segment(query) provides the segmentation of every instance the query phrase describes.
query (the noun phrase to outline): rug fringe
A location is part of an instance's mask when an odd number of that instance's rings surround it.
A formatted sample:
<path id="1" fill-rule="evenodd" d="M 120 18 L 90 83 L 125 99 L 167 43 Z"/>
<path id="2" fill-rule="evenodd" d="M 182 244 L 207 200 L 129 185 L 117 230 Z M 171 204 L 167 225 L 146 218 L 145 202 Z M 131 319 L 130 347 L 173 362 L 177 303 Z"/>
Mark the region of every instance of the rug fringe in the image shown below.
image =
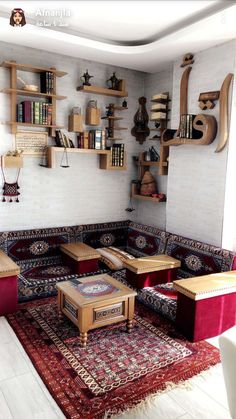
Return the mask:
<path id="1" fill-rule="evenodd" d="M 128 413 L 132 413 L 134 419 L 136 415 L 140 416 L 146 412 L 148 408 L 152 408 L 153 407 L 157 397 L 172 390 L 176 388 L 185 389 L 191 391 L 194 387 L 194 383 L 191 382 L 197 377 L 201 377 L 205 382 L 210 376 L 212 376 L 215 370 L 219 364 L 212 366 L 206 370 L 202 371 L 190 378 L 186 380 L 179 381 L 178 383 L 172 382 L 166 382 L 165 388 L 158 391 L 148 396 L 143 400 L 139 402 L 136 406 L 128 407 L 124 410 L 119 409 L 115 411 L 113 409 L 105 412 L 105 414 L 102 419 L 116 419 L 117 415 L 121 416 Z"/>

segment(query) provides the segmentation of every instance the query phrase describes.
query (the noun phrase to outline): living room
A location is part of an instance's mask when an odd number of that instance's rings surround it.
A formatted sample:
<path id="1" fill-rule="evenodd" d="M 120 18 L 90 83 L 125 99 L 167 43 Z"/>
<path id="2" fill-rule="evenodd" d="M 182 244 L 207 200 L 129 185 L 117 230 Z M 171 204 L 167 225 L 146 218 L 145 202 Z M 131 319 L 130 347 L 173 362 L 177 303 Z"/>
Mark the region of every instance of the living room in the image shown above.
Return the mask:
<path id="1" fill-rule="evenodd" d="M 235 280 L 231 272 L 235 267 L 234 195 L 235 71 L 235 2 L 210 1 L 92 2 L 44 2 L 24 1 L 18 4 L 0 2 L 1 63 L 0 76 L 2 193 L 1 198 L 0 241 L 3 254 L 0 281 L 0 372 L 0 418 L 103 418 L 107 417 L 142 418 L 229 418 L 234 415 L 229 388 L 225 384 L 220 358 L 218 336 L 235 325 Z M 67 280 L 74 286 L 84 285 L 89 277 L 93 285 L 98 276 L 103 301 L 109 301 L 105 311 L 95 314 L 103 317 L 102 327 L 73 323 L 74 306 L 67 307 L 71 314 L 67 318 L 61 305 L 66 298 L 60 284 Z M 21 120 L 20 105 L 25 118 L 27 105 L 43 101 L 53 109 L 48 121 Z M 181 114 L 196 117 L 194 128 L 204 131 L 202 139 L 180 134 Z M 209 289 L 184 289 L 183 282 L 199 276 L 211 276 Z M 85 147 L 85 132 L 105 135 L 105 146 Z M 41 74 L 52 76 L 51 92 L 44 91 Z M 124 153 L 117 163 L 114 144 Z M 164 118 L 153 118 L 155 110 L 164 112 Z M 142 181 L 146 172 L 151 178 L 150 184 Z M 59 148 L 57 135 L 62 135 L 64 143 Z M 200 309 L 199 321 L 190 316 Z M 124 299 L 118 301 L 118 293 L 127 293 Z M 154 188 L 151 192 L 145 192 L 145 186 Z M 112 276 L 108 285 L 101 282 Z M 224 281 L 219 290 L 218 278 Z M 139 353 L 138 339 L 143 346 Z M 113 267 L 119 258 L 118 269 Z M 158 154 L 154 158 L 151 148 Z M 172 280 L 177 281 L 173 290 Z"/>

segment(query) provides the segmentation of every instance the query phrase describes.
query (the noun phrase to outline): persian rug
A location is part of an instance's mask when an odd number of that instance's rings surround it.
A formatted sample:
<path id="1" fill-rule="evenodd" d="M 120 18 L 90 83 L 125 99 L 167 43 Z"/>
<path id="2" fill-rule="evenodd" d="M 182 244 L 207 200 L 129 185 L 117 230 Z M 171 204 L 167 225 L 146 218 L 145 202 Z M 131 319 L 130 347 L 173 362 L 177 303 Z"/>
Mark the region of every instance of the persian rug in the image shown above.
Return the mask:
<path id="1" fill-rule="evenodd" d="M 55 297 L 21 304 L 21 309 L 17 312 L 7 316 L 9 322 L 51 394 L 67 418 L 74 419 L 101 419 L 126 410 L 136 405 L 147 397 L 164 389 L 170 383 L 175 384 L 190 378 L 220 361 L 219 351 L 204 341 L 192 344 L 176 333 L 172 324 L 141 304 L 137 304 L 135 316 L 134 328 L 131 333 L 127 335 L 125 322 L 93 330 L 88 333 L 88 340 L 86 349 L 81 347 L 77 328 L 66 318 L 59 322 Z"/>

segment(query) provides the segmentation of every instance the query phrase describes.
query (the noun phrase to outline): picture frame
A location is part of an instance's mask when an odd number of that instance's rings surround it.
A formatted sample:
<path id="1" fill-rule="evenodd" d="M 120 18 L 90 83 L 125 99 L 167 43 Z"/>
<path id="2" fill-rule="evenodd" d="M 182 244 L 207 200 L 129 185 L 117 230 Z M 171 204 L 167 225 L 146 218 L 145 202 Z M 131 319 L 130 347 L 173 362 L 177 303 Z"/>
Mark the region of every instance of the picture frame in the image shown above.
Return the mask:
<path id="1" fill-rule="evenodd" d="M 39 156 L 43 155 L 48 144 L 48 133 L 46 132 L 24 131 L 26 132 L 20 131 L 15 134 L 15 149 L 19 150 L 23 150 L 23 155 Z"/>

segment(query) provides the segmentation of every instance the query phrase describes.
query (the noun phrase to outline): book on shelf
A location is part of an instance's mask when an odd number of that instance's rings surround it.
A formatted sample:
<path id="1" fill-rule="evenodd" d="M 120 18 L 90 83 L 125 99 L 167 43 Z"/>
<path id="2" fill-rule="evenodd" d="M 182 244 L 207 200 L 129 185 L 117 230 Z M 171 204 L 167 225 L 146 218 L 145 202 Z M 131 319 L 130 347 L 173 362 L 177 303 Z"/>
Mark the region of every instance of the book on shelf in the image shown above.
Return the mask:
<path id="1" fill-rule="evenodd" d="M 40 75 L 40 92 L 42 93 L 49 94 L 53 94 L 54 88 L 54 77 L 53 72 L 51 72 L 45 71 L 47 72 L 41 72 Z"/>
<path id="2" fill-rule="evenodd" d="M 202 134 L 201 131 L 197 130 L 193 127 L 193 123 L 194 119 L 196 116 L 195 114 L 182 114 L 180 117 L 179 137 L 182 138 L 197 139 L 201 138 Z"/>
<path id="3" fill-rule="evenodd" d="M 51 125 L 52 123 L 52 104 L 47 102 L 31 101 L 26 100 L 16 105 L 18 106 L 17 107 L 17 111 L 16 116 L 17 118 L 17 122 L 21 122 L 33 124 L 44 125 Z"/>
<path id="4" fill-rule="evenodd" d="M 168 95 L 164 93 L 158 93 L 160 94 L 156 94 L 152 96 L 152 100 L 157 100 L 159 99 L 166 100 L 168 99 Z"/>
<path id="5" fill-rule="evenodd" d="M 166 110 L 166 104 L 164 103 L 156 103 L 158 104 L 153 104 L 151 108 L 151 111 Z"/>
<path id="6" fill-rule="evenodd" d="M 113 146 L 111 148 L 111 162 L 112 166 L 121 167 L 125 166 L 124 165 L 124 144 L 122 143 L 118 144 L 113 144 Z"/>
<path id="7" fill-rule="evenodd" d="M 152 112 L 150 120 L 162 119 L 166 119 L 166 113 L 162 112 Z"/>
<path id="8" fill-rule="evenodd" d="M 55 138 L 56 146 L 59 147 L 70 148 L 74 148 L 74 144 L 73 144 L 72 140 L 71 140 L 66 136 L 67 135 L 61 132 L 63 131 L 59 130 L 56 130 L 55 133 Z"/>
<path id="9" fill-rule="evenodd" d="M 105 130 L 88 130 L 90 131 L 79 132 L 77 136 L 78 148 L 91 149 L 101 150 L 105 150 L 106 146 L 105 137 Z"/>

